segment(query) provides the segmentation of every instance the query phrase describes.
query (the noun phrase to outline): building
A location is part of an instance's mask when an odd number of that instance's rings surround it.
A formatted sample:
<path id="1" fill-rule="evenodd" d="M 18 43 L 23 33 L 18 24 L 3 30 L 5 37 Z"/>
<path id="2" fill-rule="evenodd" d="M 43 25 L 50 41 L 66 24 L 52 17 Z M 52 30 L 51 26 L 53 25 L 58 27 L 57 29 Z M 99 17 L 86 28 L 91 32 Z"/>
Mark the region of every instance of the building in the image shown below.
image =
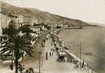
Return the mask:
<path id="1" fill-rule="evenodd" d="M 1 22 L 1 18 L 0 20 L 0 36 L 2 36 L 2 29 Z"/>
<path id="2" fill-rule="evenodd" d="M 39 24 L 38 21 L 38 19 L 36 18 L 32 19 L 31 20 L 31 25 L 33 26 L 35 24 Z"/>
<path id="3" fill-rule="evenodd" d="M 20 16 L 17 16 L 16 23 L 18 23 L 22 24 L 24 20 L 24 17 L 22 15 L 18 15 Z"/>
<path id="4" fill-rule="evenodd" d="M 9 15 L 5 15 L 1 13 L 0 14 L 0 42 L 3 41 L 6 37 L 1 33 L 3 33 L 2 30 L 3 28 L 7 28 L 9 24 L 10 21 L 12 20 L 16 20 L 16 17 L 12 16 L 12 17 L 7 16 Z"/>
<path id="5" fill-rule="evenodd" d="M 1 26 L 2 28 L 1 23 L 1 17 L 0 20 L 0 43 L 2 41 L 2 37 L 1 39 L 2 34 L 2 30 Z"/>
<path id="6" fill-rule="evenodd" d="M 18 15 L 15 21 L 16 21 L 16 27 L 20 27 L 22 24 L 23 26 L 24 18 L 22 15 Z"/>
<path id="7" fill-rule="evenodd" d="M 11 19 L 11 18 L 5 15 L 0 13 L 0 22 L 1 28 L 5 28 L 8 27 L 9 22 Z"/>

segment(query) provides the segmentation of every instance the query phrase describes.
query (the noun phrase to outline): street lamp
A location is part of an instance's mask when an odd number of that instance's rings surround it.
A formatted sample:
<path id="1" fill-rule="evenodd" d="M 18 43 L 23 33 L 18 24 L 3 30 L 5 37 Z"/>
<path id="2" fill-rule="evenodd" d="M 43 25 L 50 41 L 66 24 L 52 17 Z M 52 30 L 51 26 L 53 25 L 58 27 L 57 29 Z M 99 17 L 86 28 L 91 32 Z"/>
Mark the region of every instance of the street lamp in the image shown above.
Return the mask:
<path id="1" fill-rule="evenodd" d="M 81 41 L 80 43 L 80 70 L 81 68 Z"/>
<path id="2" fill-rule="evenodd" d="M 41 52 L 39 52 L 39 73 L 41 73 L 40 69 L 41 65 Z"/>

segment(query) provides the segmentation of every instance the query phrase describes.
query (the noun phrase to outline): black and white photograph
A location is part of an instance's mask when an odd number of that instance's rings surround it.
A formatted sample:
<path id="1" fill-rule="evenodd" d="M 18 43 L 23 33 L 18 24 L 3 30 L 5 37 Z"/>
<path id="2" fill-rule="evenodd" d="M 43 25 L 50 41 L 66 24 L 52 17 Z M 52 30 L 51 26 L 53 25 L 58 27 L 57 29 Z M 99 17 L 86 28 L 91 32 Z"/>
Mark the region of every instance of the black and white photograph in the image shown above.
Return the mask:
<path id="1" fill-rule="evenodd" d="M 105 0 L 0 0 L 0 73 L 105 73 Z"/>

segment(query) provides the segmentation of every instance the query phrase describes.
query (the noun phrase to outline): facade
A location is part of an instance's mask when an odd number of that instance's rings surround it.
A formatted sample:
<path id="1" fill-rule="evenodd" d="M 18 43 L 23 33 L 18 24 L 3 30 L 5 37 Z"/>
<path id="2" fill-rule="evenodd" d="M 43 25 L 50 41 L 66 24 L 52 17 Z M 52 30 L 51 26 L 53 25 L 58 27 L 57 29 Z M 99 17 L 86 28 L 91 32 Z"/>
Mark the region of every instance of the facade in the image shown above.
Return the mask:
<path id="1" fill-rule="evenodd" d="M 19 24 L 23 23 L 24 19 L 25 18 L 21 15 L 19 15 L 16 20 L 16 23 L 21 23 Z"/>
<path id="2" fill-rule="evenodd" d="M 31 25 L 38 24 L 38 20 L 39 19 L 35 18 L 31 20 Z"/>
<path id="3" fill-rule="evenodd" d="M 9 22 L 11 19 L 11 18 L 7 16 L 0 13 L 0 22 L 1 28 L 5 28 L 8 27 Z"/>
<path id="4" fill-rule="evenodd" d="M 2 36 L 2 30 L 1 21 L 1 17 L 0 19 L 0 36 Z"/>
<path id="5" fill-rule="evenodd" d="M 16 27 L 18 27 L 22 25 L 23 25 L 24 19 L 25 18 L 21 15 L 18 15 L 15 21 L 16 21 Z"/>
<path id="6" fill-rule="evenodd" d="M 0 13 L 0 36 L 2 36 L 2 28 L 7 28 L 9 23 L 11 19 L 11 18 L 7 16 Z"/>

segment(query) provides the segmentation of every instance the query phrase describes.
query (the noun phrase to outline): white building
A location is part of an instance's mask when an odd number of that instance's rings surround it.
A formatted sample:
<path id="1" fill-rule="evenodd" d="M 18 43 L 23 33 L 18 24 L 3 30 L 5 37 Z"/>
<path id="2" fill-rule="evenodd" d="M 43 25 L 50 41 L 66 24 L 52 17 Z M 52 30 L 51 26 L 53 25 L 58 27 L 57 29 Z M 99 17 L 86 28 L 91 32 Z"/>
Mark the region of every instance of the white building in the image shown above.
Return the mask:
<path id="1" fill-rule="evenodd" d="M 2 30 L 1 21 L 1 17 L 0 19 L 0 36 L 2 36 Z"/>
<path id="2" fill-rule="evenodd" d="M 11 19 L 11 18 L 7 16 L 0 13 L 0 22 L 1 28 L 5 28 L 8 27 L 9 22 Z"/>
<path id="3" fill-rule="evenodd" d="M 16 23 L 23 23 L 24 21 L 24 17 L 21 15 L 19 15 L 16 20 Z"/>
<path id="4" fill-rule="evenodd" d="M 31 25 L 38 24 L 38 20 L 39 19 L 35 18 L 31 20 Z"/>
<path id="5" fill-rule="evenodd" d="M 2 27 L 1 23 L 3 23 L 1 21 L 2 17 L 1 19 L 1 13 L 0 15 L 0 36 L 2 36 Z"/>
<path id="6" fill-rule="evenodd" d="M 16 19 L 16 27 L 18 27 L 22 25 L 23 25 L 24 19 L 25 18 L 21 15 L 18 15 Z"/>

